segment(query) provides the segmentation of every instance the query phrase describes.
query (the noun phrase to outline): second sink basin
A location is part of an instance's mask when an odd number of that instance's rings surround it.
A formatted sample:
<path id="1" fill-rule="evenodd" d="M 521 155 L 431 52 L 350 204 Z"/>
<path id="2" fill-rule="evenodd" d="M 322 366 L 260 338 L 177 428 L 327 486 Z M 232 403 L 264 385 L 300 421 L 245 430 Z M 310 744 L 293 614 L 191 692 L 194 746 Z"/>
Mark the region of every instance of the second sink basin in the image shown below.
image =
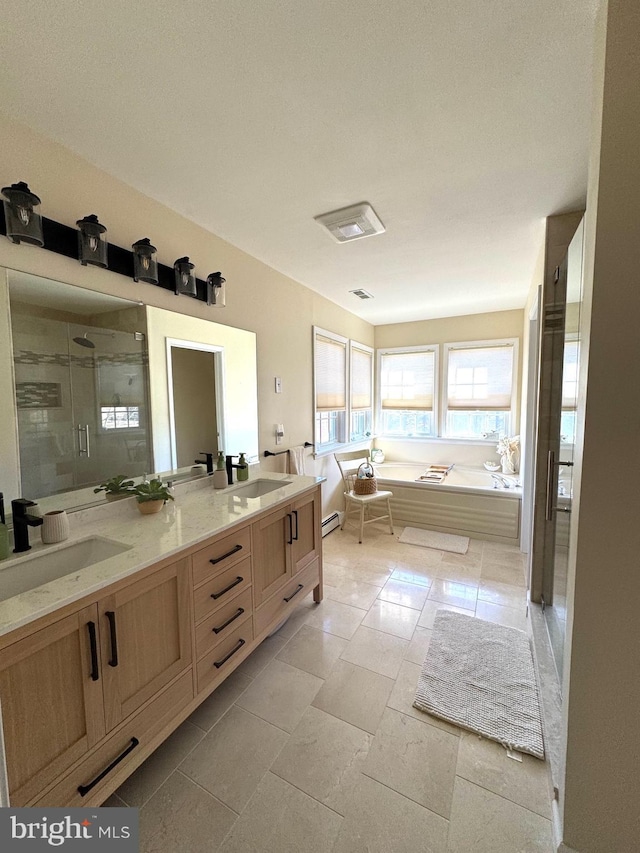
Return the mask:
<path id="1" fill-rule="evenodd" d="M 292 481 L 282 480 L 272 480 L 259 478 L 250 482 L 243 486 L 234 489 L 232 496 L 238 496 L 246 498 L 255 498 L 260 497 L 285 486 L 290 485 Z"/>
<path id="2" fill-rule="evenodd" d="M 14 596 L 98 563 L 129 550 L 131 546 L 100 537 L 91 537 L 51 551 L 44 551 L 31 555 L 22 556 L 10 561 L 5 569 L 0 562 L 0 600 L 6 600 Z"/>

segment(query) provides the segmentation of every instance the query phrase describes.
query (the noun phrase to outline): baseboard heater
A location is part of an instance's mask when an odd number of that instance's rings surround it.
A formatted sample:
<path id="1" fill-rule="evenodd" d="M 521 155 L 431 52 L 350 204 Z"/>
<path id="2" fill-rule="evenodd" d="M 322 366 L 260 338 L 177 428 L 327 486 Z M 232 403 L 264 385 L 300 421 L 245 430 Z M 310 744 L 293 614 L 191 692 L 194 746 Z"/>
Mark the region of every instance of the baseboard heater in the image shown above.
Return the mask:
<path id="1" fill-rule="evenodd" d="M 341 513 L 337 512 L 333 512 L 322 520 L 321 531 L 322 529 L 322 538 L 341 525 Z"/>

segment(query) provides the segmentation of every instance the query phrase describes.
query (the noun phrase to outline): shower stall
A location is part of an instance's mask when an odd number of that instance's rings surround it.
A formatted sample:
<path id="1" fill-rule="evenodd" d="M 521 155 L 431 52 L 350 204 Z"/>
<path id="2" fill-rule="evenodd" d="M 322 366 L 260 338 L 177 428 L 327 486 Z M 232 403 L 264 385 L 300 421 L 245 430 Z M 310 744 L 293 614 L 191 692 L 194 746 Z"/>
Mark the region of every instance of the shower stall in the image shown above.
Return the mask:
<path id="1" fill-rule="evenodd" d="M 12 306 L 12 329 L 21 480 L 23 497 L 38 498 L 97 484 L 117 474 L 138 476 L 152 470 L 148 396 L 148 363 L 144 333 L 64 321 L 30 311 L 27 306 Z"/>

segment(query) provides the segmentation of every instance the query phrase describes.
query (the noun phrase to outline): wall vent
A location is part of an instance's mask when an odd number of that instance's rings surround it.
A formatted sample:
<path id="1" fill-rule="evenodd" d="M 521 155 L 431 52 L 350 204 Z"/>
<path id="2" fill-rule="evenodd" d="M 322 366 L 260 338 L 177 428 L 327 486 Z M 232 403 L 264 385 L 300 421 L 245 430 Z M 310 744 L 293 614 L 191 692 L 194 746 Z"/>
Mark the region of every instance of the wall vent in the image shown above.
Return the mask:
<path id="1" fill-rule="evenodd" d="M 367 291 L 363 289 L 356 289 L 349 292 L 355 295 L 359 298 L 365 300 L 374 298 L 372 294 Z"/>

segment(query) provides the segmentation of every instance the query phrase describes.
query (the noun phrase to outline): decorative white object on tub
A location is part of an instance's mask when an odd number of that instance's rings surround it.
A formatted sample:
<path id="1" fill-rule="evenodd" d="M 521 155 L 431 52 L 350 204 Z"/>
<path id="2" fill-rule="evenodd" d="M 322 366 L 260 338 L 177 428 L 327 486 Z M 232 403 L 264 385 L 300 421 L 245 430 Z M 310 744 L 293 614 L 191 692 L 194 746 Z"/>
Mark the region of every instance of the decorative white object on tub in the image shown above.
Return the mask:
<path id="1" fill-rule="evenodd" d="M 497 446 L 496 452 L 500 455 L 502 472 L 505 473 L 517 473 L 518 469 L 518 457 L 520 441 L 520 436 L 514 436 L 512 437 L 503 437 L 499 439 Z"/>

